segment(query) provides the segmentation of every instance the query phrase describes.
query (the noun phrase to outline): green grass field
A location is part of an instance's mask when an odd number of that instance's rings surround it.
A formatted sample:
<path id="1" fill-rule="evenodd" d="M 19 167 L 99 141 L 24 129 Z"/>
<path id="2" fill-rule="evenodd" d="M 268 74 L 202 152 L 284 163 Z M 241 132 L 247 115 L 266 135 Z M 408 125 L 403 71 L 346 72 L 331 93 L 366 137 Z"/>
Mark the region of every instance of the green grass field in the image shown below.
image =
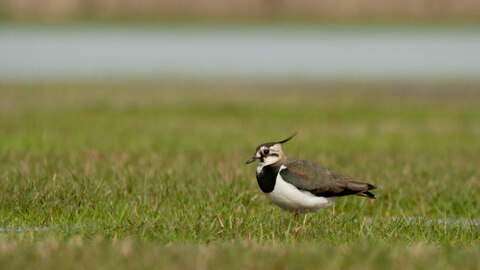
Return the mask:
<path id="1" fill-rule="evenodd" d="M 170 82 L 166 83 L 67 83 L 26 85 L 2 83 L 0 89 L 0 269 L 73 269 L 77 268 L 140 269 L 159 267 L 177 269 L 231 268 L 236 269 L 267 268 L 283 269 L 320 268 L 379 268 L 480 269 L 480 85 L 473 83 L 307 83 Z M 306 226 L 302 227 L 303 215 L 294 220 L 291 214 L 276 208 L 260 191 L 255 180 L 255 165 L 244 165 L 259 143 L 286 138 L 296 130 L 300 134 L 283 148 L 288 156 L 316 161 L 328 168 L 357 179 L 378 185 L 375 201 L 353 196 L 339 199 L 335 207 L 307 216 Z"/>

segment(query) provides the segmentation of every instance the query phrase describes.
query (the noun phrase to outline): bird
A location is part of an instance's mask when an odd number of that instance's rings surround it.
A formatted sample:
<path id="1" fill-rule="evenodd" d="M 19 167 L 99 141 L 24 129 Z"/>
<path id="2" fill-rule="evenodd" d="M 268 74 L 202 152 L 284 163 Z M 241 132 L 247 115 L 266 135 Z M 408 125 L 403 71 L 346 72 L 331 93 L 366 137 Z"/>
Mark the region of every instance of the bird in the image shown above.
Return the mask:
<path id="1" fill-rule="evenodd" d="M 245 162 L 247 165 L 257 160 L 256 178 L 261 191 L 267 196 L 269 200 L 282 209 L 292 212 L 296 216 L 300 213 L 304 213 L 315 212 L 333 205 L 339 197 L 354 195 L 375 199 L 375 195 L 369 191 L 377 188 L 377 186 L 371 184 L 358 181 L 346 176 L 341 175 L 322 166 L 314 162 L 306 160 L 300 160 L 287 157 L 283 152 L 282 145 L 290 140 L 298 134 L 294 134 L 283 140 L 276 142 L 269 142 L 261 144 L 257 147 L 253 156 Z"/>

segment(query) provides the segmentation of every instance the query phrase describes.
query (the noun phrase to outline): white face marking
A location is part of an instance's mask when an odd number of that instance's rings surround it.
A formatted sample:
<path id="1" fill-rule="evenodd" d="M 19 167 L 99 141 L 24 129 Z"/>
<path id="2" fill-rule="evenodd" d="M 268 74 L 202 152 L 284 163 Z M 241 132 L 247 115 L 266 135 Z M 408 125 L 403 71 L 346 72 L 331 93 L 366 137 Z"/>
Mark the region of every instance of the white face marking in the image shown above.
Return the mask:
<path id="1" fill-rule="evenodd" d="M 280 159 L 279 157 L 275 156 L 268 156 L 264 158 L 264 165 L 269 165 L 277 163 Z"/>
<path id="2" fill-rule="evenodd" d="M 281 144 L 278 143 L 270 147 L 270 151 L 272 151 L 276 153 L 282 152 L 282 149 Z"/>
<path id="3" fill-rule="evenodd" d="M 284 181 L 279 173 L 276 179 L 276 183 L 273 191 L 265 195 L 274 203 L 281 208 L 290 211 L 297 211 L 302 213 L 309 212 L 314 212 L 330 206 L 335 203 L 337 197 L 318 197 L 314 195 L 307 191 L 301 191 L 291 184 Z M 282 165 L 280 171 L 286 167 Z"/>

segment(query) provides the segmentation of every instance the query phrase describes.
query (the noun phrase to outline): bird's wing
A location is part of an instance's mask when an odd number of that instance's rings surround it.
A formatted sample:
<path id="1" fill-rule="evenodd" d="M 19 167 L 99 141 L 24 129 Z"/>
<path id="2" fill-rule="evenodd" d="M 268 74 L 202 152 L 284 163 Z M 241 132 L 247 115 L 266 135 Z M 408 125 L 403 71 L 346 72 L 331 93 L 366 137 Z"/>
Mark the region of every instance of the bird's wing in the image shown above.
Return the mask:
<path id="1" fill-rule="evenodd" d="M 375 189 L 376 186 L 366 183 L 360 182 L 339 174 L 315 163 L 309 161 L 289 159 L 284 165 L 287 167 L 279 171 L 284 180 L 302 190 L 308 191 L 317 196 L 327 197 L 340 196 L 344 196 L 354 194 L 370 197 L 375 197 L 367 190 Z"/>

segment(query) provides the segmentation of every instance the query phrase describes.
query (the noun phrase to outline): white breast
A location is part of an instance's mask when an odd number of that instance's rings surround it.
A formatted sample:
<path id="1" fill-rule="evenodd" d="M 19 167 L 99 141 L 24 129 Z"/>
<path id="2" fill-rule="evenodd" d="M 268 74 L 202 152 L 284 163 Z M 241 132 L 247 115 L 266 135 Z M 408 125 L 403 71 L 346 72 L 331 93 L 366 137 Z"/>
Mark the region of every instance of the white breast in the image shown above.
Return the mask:
<path id="1" fill-rule="evenodd" d="M 280 173 L 277 174 L 274 190 L 271 192 L 265 195 L 275 204 L 283 209 L 290 211 L 297 211 L 301 213 L 310 212 L 314 212 L 322 209 L 332 205 L 336 201 L 337 197 L 318 197 L 307 191 L 301 191 L 291 184 L 283 180 Z M 280 171 L 285 168 L 282 164 Z"/>

